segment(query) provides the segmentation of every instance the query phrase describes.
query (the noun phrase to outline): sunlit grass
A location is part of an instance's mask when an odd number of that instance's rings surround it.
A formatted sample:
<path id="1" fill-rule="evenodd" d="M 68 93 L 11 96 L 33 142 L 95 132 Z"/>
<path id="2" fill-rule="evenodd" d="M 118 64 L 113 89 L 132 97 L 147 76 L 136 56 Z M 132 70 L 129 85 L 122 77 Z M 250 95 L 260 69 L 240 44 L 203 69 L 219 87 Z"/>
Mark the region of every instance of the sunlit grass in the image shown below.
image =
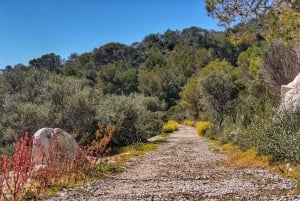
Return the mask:
<path id="1" fill-rule="evenodd" d="M 157 140 L 153 142 L 144 143 L 140 143 L 132 145 L 131 145 L 121 148 L 119 154 L 116 155 L 111 157 L 111 161 L 116 164 L 122 165 L 126 162 L 130 160 L 131 158 L 136 157 L 138 158 L 151 151 L 153 151 L 157 149 L 158 145 L 164 142 L 165 142 L 169 135 L 167 134 L 162 134 L 160 139 Z"/>
<path id="2" fill-rule="evenodd" d="M 183 123 L 186 127 L 187 126 L 194 127 L 195 126 L 195 122 L 190 120 L 184 120 Z"/>
<path id="3" fill-rule="evenodd" d="M 259 155 L 256 149 L 254 148 L 249 149 L 245 151 L 240 150 L 239 147 L 236 146 L 231 143 L 227 143 L 229 144 L 220 145 L 220 146 L 224 151 L 226 156 L 228 157 L 229 163 L 237 166 L 244 167 L 269 167 L 270 165 L 271 158 L 272 157 Z"/>

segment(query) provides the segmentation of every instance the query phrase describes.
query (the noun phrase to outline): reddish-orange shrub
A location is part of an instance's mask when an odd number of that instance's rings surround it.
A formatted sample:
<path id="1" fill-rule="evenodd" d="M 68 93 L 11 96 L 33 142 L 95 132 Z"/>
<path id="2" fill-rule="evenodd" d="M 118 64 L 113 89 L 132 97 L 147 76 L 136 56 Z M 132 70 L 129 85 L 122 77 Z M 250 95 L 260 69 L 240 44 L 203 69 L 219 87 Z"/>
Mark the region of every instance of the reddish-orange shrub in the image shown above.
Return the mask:
<path id="1" fill-rule="evenodd" d="M 3 155 L 0 164 L 0 168 L 1 172 L 0 179 L 1 186 L 0 194 L 0 198 L 7 200 L 8 199 L 15 201 L 22 200 L 21 194 L 24 193 L 24 187 L 26 183 L 30 177 L 33 169 L 33 164 L 31 160 L 32 152 L 32 141 L 27 132 L 26 132 L 24 137 L 17 139 L 13 144 L 15 151 L 14 155 L 11 156 Z"/>
<path id="2" fill-rule="evenodd" d="M 109 144 L 111 143 L 113 136 L 116 130 L 116 128 L 112 123 L 108 123 L 105 128 L 104 126 L 100 121 L 98 124 L 98 129 L 96 132 L 96 137 L 91 144 L 88 150 L 88 152 L 91 156 L 95 157 L 94 163 L 96 164 L 100 158 L 101 159 L 103 157 L 109 148 Z"/>

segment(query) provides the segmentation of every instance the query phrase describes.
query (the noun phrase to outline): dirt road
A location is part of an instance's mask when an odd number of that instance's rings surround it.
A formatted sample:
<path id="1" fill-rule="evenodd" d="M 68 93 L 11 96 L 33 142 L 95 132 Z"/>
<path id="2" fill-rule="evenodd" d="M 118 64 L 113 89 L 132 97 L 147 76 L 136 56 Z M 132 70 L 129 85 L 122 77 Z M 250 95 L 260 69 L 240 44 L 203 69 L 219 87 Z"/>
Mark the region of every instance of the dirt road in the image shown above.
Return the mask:
<path id="1" fill-rule="evenodd" d="M 209 141 L 203 138 L 198 137 L 194 129 L 189 127 L 181 126 L 179 130 L 171 135 L 168 139 L 166 143 L 162 143 L 156 151 L 148 153 L 141 159 L 133 159 L 127 166 L 126 171 L 109 177 L 100 181 L 94 182 L 73 190 L 68 190 L 59 193 L 57 197 L 48 200 L 87 200 L 91 201 L 134 200 L 240 200 L 300 200 L 300 196 L 290 194 L 295 186 L 294 182 L 271 173 L 264 169 L 243 168 L 233 167 L 226 163 L 226 157 L 220 154 L 215 152 Z"/>

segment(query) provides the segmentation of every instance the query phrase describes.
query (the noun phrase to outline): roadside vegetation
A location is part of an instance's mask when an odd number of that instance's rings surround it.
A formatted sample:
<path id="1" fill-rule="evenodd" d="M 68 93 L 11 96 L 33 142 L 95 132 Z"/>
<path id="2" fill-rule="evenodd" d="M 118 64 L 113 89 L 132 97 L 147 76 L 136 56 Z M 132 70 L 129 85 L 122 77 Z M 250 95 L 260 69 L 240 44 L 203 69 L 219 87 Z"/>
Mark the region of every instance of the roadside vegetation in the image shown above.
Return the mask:
<path id="1" fill-rule="evenodd" d="M 99 123 L 99 127 L 96 133 L 96 137 L 90 146 L 81 148 L 80 155 L 71 160 L 60 160 L 65 156 L 57 155 L 54 147 L 49 147 L 49 153 L 50 157 L 47 161 L 47 166 L 40 167 L 36 167 L 31 159 L 33 150 L 31 137 L 27 134 L 13 143 L 15 150 L 14 154 L 10 155 L 2 155 L 0 166 L 1 173 L 0 180 L 0 200 L 11 200 L 15 201 L 32 200 L 39 200 L 61 190 L 75 187 L 89 181 L 100 179 L 104 177 L 108 174 L 116 173 L 124 170 L 124 166 L 131 158 L 139 158 L 149 151 L 153 151 L 157 148 L 158 144 L 163 143 L 168 137 L 168 133 L 161 134 L 160 138 L 152 142 L 141 143 L 141 142 L 119 148 L 113 155 L 109 155 L 110 149 L 109 144 L 117 133 L 115 127 L 111 124 L 103 125 Z"/>

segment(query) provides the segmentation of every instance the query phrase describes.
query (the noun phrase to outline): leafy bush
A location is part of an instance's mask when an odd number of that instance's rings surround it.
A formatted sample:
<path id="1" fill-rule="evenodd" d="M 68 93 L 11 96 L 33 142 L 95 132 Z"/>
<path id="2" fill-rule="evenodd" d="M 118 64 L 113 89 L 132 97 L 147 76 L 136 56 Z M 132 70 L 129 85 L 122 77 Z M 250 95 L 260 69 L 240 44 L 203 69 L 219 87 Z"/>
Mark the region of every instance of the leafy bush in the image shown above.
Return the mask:
<path id="1" fill-rule="evenodd" d="M 132 144 L 138 142 L 144 141 L 148 138 L 157 134 L 159 131 L 163 123 L 163 119 L 165 118 L 164 108 L 164 104 L 156 98 L 152 97 L 146 97 L 137 94 L 133 94 L 128 96 L 107 95 L 100 99 L 99 105 L 97 107 L 97 115 L 96 120 L 101 122 L 106 123 L 110 122 L 116 126 L 116 132 L 113 137 L 112 142 L 120 146 Z"/>
<path id="2" fill-rule="evenodd" d="M 163 133 L 171 133 L 178 130 L 179 126 L 179 125 L 176 121 L 172 120 L 170 120 L 165 124 L 163 125 L 162 130 Z"/>
<path id="3" fill-rule="evenodd" d="M 206 121 L 201 121 L 197 123 L 196 126 L 196 130 L 198 134 L 199 135 L 204 136 L 211 128 L 212 130 L 212 124 L 210 122 Z"/>
<path id="4" fill-rule="evenodd" d="M 273 115 L 264 116 L 260 116 L 254 120 L 252 124 L 244 131 L 244 134 L 239 135 L 236 143 L 241 147 L 246 148 L 256 147 L 260 154 L 268 155 L 272 156 L 273 160 L 279 161 L 300 162 L 300 111 L 286 111 L 280 113 L 274 112 Z"/>
<path id="5" fill-rule="evenodd" d="M 47 71 L 23 70 L 23 82 L 15 82 L 9 75 L 15 73 L 13 69 L 8 75 L 4 74 L 0 79 L 0 84 L 4 86 L 0 91 L 0 135 L 0 145 L 10 144 L 27 130 L 30 134 L 43 127 L 59 127 L 69 132 L 77 135 L 77 140 L 84 143 L 88 141 L 87 139 L 96 129 L 94 121 L 95 113 L 95 106 L 96 93 L 85 81 L 80 79 L 53 74 Z M 17 84 L 18 91 L 10 91 L 12 87 L 16 87 Z"/>

